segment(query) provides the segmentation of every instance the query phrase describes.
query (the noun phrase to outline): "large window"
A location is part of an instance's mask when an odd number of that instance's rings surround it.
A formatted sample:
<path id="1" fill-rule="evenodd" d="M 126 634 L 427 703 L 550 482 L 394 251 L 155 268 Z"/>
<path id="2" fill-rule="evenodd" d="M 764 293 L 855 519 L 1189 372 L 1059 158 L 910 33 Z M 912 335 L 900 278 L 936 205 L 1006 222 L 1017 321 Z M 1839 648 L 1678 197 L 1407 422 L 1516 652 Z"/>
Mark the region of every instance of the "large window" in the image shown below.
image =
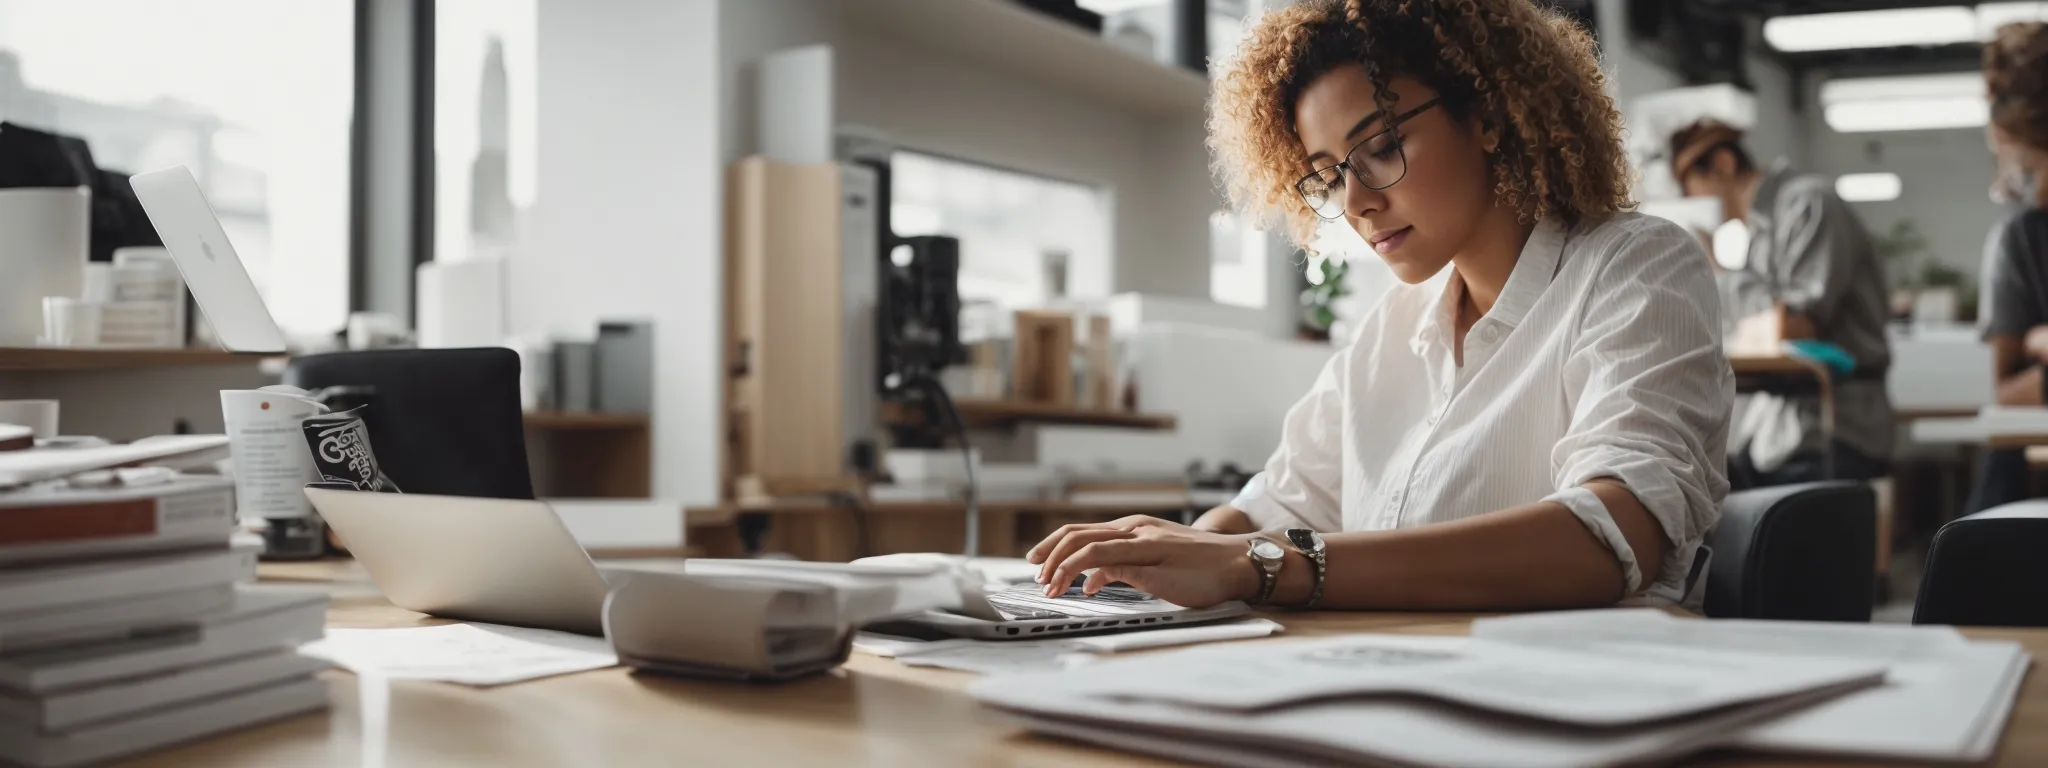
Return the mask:
<path id="1" fill-rule="evenodd" d="M 1267 301 L 1269 247 L 1266 233 L 1245 223 L 1242 217 L 1230 211 L 1217 211 L 1210 216 L 1211 282 L 1211 299 L 1220 303 L 1249 308 L 1265 308 Z"/>
<path id="2" fill-rule="evenodd" d="M 435 260 L 454 260 L 496 255 L 517 245 L 523 232 L 524 212 L 532 207 L 536 194 L 537 0 L 437 0 L 434 39 Z"/>
<path id="3" fill-rule="evenodd" d="M 323 334 L 342 328 L 349 309 L 350 134 L 354 97 L 354 1 L 345 0 L 0 0 L 0 119 L 84 138 L 101 167 L 132 173 L 185 164 L 198 177 L 276 320 L 290 334 Z"/>
<path id="4" fill-rule="evenodd" d="M 1102 298 L 1108 294 L 1111 272 L 1109 195 L 1095 187 L 912 152 L 898 151 L 891 158 L 893 189 L 891 227 L 897 235 L 945 234 L 961 239 L 961 266 L 957 285 L 963 300 L 987 302 L 1006 309 L 1042 306 L 1066 298 Z"/>

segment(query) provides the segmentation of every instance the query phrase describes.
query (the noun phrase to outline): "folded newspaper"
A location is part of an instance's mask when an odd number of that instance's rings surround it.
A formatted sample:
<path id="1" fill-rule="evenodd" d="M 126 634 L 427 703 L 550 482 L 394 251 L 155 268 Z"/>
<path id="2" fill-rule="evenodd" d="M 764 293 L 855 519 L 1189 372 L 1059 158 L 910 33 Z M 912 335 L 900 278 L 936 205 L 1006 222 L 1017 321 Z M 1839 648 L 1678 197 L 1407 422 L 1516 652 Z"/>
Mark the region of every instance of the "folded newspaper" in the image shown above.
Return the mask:
<path id="1" fill-rule="evenodd" d="M 1035 730 L 1114 747 L 1213 764 L 1259 766 L 1373 762 L 1421 765 L 1542 767 L 1606 766 L 1673 759 L 1716 744 L 1761 722 L 1883 682 L 1886 666 L 1873 660 L 1791 659 L 1760 653 L 1642 649 L 1591 652 L 1458 638 L 1365 634 L 1305 641 L 1211 647 L 1096 664 L 1050 675 L 1010 675 L 986 678 L 969 689 L 974 697 L 1012 715 Z"/>

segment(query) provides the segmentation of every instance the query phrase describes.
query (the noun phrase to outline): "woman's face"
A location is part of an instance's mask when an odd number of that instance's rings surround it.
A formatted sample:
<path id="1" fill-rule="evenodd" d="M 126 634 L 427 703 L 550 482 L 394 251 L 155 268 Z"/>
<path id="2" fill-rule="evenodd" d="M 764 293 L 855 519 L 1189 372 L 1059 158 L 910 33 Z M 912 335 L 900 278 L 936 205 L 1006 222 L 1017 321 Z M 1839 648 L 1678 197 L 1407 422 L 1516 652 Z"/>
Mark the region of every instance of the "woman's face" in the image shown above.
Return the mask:
<path id="1" fill-rule="evenodd" d="M 1481 134 L 1474 126 L 1460 124 L 1440 105 L 1421 112 L 1399 126 L 1400 150 L 1390 161 L 1395 169 L 1405 155 L 1406 174 L 1387 189 L 1373 190 L 1350 174 L 1342 175 L 1341 187 L 1331 190 L 1332 201 L 1341 201 L 1344 218 L 1405 283 L 1419 283 L 1435 275 L 1465 246 L 1495 203 Z M 1353 147 L 1386 129 L 1386 118 L 1408 112 L 1438 96 L 1431 88 L 1414 79 L 1396 76 L 1389 84 L 1392 114 L 1382 115 L 1375 100 L 1376 90 L 1362 66 L 1348 64 L 1311 81 L 1297 103 L 1295 129 L 1307 153 L 1301 174 L 1324 169 L 1351 157 L 1365 163 L 1384 137 L 1352 153 Z M 1387 160 L 1372 161 L 1386 167 Z"/>

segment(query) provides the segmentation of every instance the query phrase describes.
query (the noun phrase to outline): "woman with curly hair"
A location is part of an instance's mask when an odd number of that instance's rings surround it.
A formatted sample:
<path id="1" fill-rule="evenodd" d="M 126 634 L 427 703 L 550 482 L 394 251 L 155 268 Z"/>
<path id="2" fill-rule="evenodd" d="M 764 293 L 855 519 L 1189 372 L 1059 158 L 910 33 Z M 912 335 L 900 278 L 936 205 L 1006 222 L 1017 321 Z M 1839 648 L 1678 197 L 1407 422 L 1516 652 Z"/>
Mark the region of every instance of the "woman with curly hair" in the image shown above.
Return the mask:
<path id="1" fill-rule="evenodd" d="M 1305 248 L 1324 221 L 1347 224 L 1400 278 L 1286 417 L 1280 447 L 1238 498 L 1187 527 L 1148 517 L 1061 528 L 1029 552 L 1049 595 L 1060 595 L 1084 572 L 1083 594 L 1121 581 L 1183 606 L 1231 601 L 1324 608 L 1514 609 L 1604 605 L 1630 598 L 1693 604 L 1698 548 L 1727 490 L 1723 457 L 1734 382 L 1721 348 L 1719 310 L 1708 258 L 1696 239 L 1673 223 L 1632 213 L 1619 114 L 1606 93 L 1591 38 L 1573 22 L 1528 0 L 1309 0 L 1264 16 L 1216 78 L 1209 125 L 1216 164 L 1236 205 L 1281 225 Z"/>
<path id="2" fill-rule="evenodd" d="M 2011 213 L 1990 232 L 1985 248 L 1982 275 L 1982 333 L 1992 349 L 1997 401 L 2004 405 L 2039 406 L 2048 396 L 2048 286 L 2048 194 L 2048 24 L 2034 22 L 2005 25 L 1984 48 L 1983 67 L 1992 112 L 1986 135 L 1999 170 L 1993 184 L 1993 198 L 2013 205 Z M 2030 497 L 2028 464 L 2020 450 L 1988 453 L 1966 510 L 1973 512 Z"/>

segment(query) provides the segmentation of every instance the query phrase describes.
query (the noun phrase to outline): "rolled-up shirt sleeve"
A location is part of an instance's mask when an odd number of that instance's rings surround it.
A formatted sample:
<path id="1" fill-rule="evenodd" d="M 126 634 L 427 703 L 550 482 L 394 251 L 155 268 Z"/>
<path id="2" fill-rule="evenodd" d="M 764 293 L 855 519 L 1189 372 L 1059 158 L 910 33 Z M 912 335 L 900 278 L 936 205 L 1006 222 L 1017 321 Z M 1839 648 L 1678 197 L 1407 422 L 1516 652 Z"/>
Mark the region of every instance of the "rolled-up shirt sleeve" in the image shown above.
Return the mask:
<path id="1" fill-rule="evenodd" d="M 1302 527 L 1326 533 L 1341 530 L 1342 423 L 1344 396 L 1344 365 L 1352 351 L 1349 347 L 1332 356 L 1306 395 L 1290 408 L 1284 420 L 1280 443 L 1261 472 L 1253 477 L 1231 504 L 1245 513 L 1260 531 Z"/>
<path id="2" fill-rule="evenodd" d="M 1681 230 L 1674 226 L 1653 230 L 1613 255 L 1586 298 L 1575 342 L 1569 346 L 1563 370 L 1571 417 L 1565 436 L 1555 444 L 1550 457 L 1557 492 L 1545 499 L 1567 506 L 1616 557 L 1631 596 L 1647 587 L 1652 595 L 1680 600 L 1696 549 L 1715 522 L 1728 489 L 1725 466 L 1728 415 L 1734 398 L 1734 381 L 1722 348 L 1717 293 L 1705 253 Z M 1635 554 L 1603 503 L 1584 485 L 1608 477 L 1626 486 L 1654 518 L 1672 547 L 1664 553 L 1661 574 L 1641 574 Z"/>

